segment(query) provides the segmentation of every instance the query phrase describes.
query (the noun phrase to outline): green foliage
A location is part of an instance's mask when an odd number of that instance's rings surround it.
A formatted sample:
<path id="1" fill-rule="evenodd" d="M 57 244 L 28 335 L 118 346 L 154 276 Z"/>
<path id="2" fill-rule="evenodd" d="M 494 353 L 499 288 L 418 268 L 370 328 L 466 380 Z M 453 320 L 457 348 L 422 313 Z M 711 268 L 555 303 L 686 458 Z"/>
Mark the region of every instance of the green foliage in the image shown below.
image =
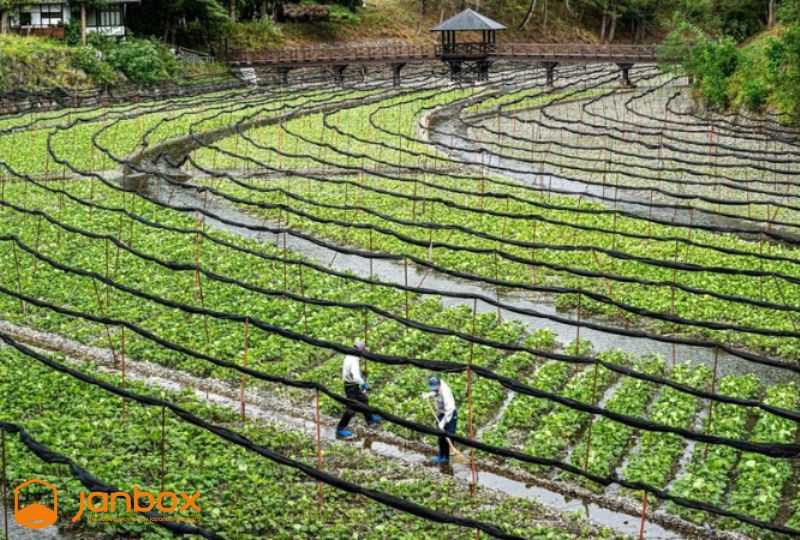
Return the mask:
<path id="1" fill-rule="evenodd" d="M 333 22 L 351 24 L 357 24 L 362 20 L 358 13 L 344 6 L 337 4 L 328 5 L 329 20 Z"/>
<path id="2" fill-rule="evenodd" d="M 679 0 L 673 4 L 673 17 L 677 20 L 681 20 L 697 26 L 712 35 L 721 36 L 727 35 L 739 41 L 755 34 L 763 28 L 766 11 L 765 3 L 761 0 Z"/>
<path id="3" fill-rule="evenodd" d="M 783 0 L 778 11 L 778 20 L 783 23 L 788 25 L 800 23 L 800 0 Z"/>
<path id="4" fill-rule="evenodd" d="M 695 87 L 699 89 L 712 106 L 722 109 L 726 108 L 729 102 L 728 88 L 731 76 L 735 73 L 740 59 L 739 52 L 733 39 L 728 37 L 724 37 L 718 40 L 707 39 L 695 46 L 691 51 L 687 61 L 684 65 L 687 73 L 694 81 Z"/>
<path id="5" fill-rule="evenodd" d="M 269 18 L 254 21 L 227 23 L 225 28 L 228 36 L 229 44 L 230 48 L 241 50 L 254 50 L 277 47 L 283 42 L 283 35 L 281 29 Z"/>
<path id="6" fill-rule="evenodd" d="M 666 70 L 688 76 L 694 87 L 705 99 L 709 105 L 718 109 L 726 109 L 734 98 L 730 89 L 732 80 L 740 65 L 744 63 L 742 55 L 731 37 L 726 36 L 716 39 L 711 37 L 698 26 L 684 20 L 678 22 L 676 28 L 666 38 L 659 51 L 660 57 L 666 60 L 679 60 L 679 64 L 669 65 Z M 760 109 L 766 101 L 766 89 L 760 81 L 748 80 L 743 88 L 745 94 L 742 99 L 743 104 L 754 110 Z"/>
<path id="7" fill-rule="evenodd" d="M 741 81 L 741 85 L 738 91 L 738 96 L 734 99 L 735 104 L 743 107 L 750 111 L 759 112 L 763 110 L 766 106 L 770 95 L 770 87 L 763 77 L 753 76 L 756 72 L 756 68 L 752 59 L 746 58 L 743 64 L 743 68 L 739 73 L 747 73 L 751 75 L 747 77 L 740 77 Z"/>
<path id="8" fill-rule="evenodd" d="M 675 29 L 669 34 L 660 47 L 660 56 L 665 60 L 680 59 L 678 66 L 666 65 L 666 70 L 689 76 L 696 91 L 714 108 L 723 109 L 731 107 L 759 112 L 770 108 L 795 121 L 800 117 L 800 32 L 800 0 L 788 0 L 781 5 L 779 17 L 787 26 L 757 37 L 741 48 L 735 42 L 753 34 L 753 22 L 734 8 L 732 3 L 722 3 L 714 16 L 688 11 L 681 12 L 674 20 Z M 733 18 L 727 22 L 710 23 L 709 19 L 720 18 L 726 13 Z"/>
<path id="9" fill-rule="evenodd" d="M 678 495 L 719 505 L 724 502 L 724 498 L 731 474 L 735 467 L 739 456 L 735 449 L 720 445 L 696 445 L 690 462 L 685 473 L 678 478 L 673 485 L 674 492 Z M 704 423 L 705 432 L 719 436 L 743 440 L 747 435 L 747 423 L 753 411 L 749 408 L 727 403 L 717 403 L 709 412 Z M 719 387 L 719 393 L 742 399 L 752 399 L 757 397 L 760 389 L 760 383 L 754 375 L 729 375 L 722 378 Z M 701 523 L 708 521 L 708 516 L 702 512 L 689 510 L 670 503 L 670 509 L 688 519 Z"/>
<path id="10" fill-rule="evenodd" d="M 75 68 L 73 61 L 74 50 L 59 41 L 30 37 L 21 37 L 13 35 L 0 35 L 0 91 L 21 90 L 37 91 L 55 88 L 78 89 L 92 86 L 92 81 L 86 74 Z"/>
<path id="11" fill-rule="evenodd" d="M 126 39 L 112 46 L 106 46 L 102 49 L 106 56 L 108 64 L 125 75 L 128 80 L 143 85 L 151 85 L 168 80 L 174 79 L 177 75 L 179 70 L 179 63 L 170 51 L 155 41 L 143 39 Z"/>
<path id="12" fill-rule="evenodd" d="M 441 525 L 387 509 L 382 505 L 326 487 L 324 505 L 318 504 L 315 485 L 307 477 L 201 430 L 167 413 L 165 419 L 164 489 L 174 491 L 200 492 L 200 512 L 185 511 L 174 517 L 190 519 L 224 537 L 245 540 L 315 538 L 335 539 L 432 538 L 471 539 L 472 531 Z M 0 395 L 4 396 L 0 420 L 22 424 L 35 439 L 72 459 L 102 481 L 129 492 L 135 483 L 145 490 L 157 493 L 161 484 L 160 410 L 123 401 L 100 389 L 50 369 L 6 347 L 0 351 Z M 529 538 L 583 540 L 615 537 L 610 531 L 593 529 L 575 519 L 566 532 L 561 524 L 543 523 L 546 513 L 531 500 L 498 498 L 495 494 L 479 492 L 474 498 L 457 482 L 416 467 L 405 466 L 344 444 L 324 444 L 326 471 L 354 482 L 451 513 L 470 515 Z M 184 393 L 165 393 L 159 389 L 128 381 L 128 388 L 139 394 L 168 399 L 209 421 L 228 427 L 278 452 L 312 465 L 314 441 L 306 434 L 288 430 L 279 424 L 249 422 L 242 426 L 233 410 L 206 405 Z M 8 483 L 13 486 L 33 477 L 52 482 L 58 486 L 61 523 L 66 523 L 77 511 L 80 494 L 88 489 L 72 478 L 65 467 L 45 464 L 13 435 L 6 437 Z M 155 540 L 173 537 L 144 519 L 128 514 L 116 523 L 84 518 L 70 528 L 72 534 L 82 538 L 137 538 Z M 105 375 L 85 364 L 79 370 L 120 386 L 120 377 Z"/>
<path id="13" fill-rule="evenodd" d="M 118 74 L 111 65 L 103 59 L 102 53 L 98 50 L 90 46 L 76 48 L 74 59 L 74 65 L 89 75 L 98 86 L 107 86 L 112 84 L 118 80 Z"/>
<path id="14" fill-rule="evenodd" d="M 768 66 L 769 79 L 774 88 L 774 97 L 779 110 L 789 114 L 796 120 L 800 118 L 800 25 L 788 27 L 779 39 L 772 40 L 766 51 Z"/>
<path id="15" fill-rule="evenodd" d="M 76 46 L 80 44 L 81 40 L 80 28 L 80 24 L 78 20 L 73 19 L 65 25 L 64 29 L 65 33 L 64 39 L 66 43 L 72 46 Z"/>

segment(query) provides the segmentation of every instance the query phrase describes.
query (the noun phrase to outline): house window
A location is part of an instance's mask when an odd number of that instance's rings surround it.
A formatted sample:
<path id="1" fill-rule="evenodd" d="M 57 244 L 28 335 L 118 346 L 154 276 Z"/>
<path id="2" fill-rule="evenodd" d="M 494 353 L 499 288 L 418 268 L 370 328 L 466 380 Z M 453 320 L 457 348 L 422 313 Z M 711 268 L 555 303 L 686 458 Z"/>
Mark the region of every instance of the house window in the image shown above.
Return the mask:
<path id="1" fill-rule="evenodd" d="M 40 10 L 41 26 L 55 26 L 61 24 L 63 19 L 63 6 L 59 4 L 46 4 L 40 6 Z"/>
<path id="2" fill-rule="evenodd" d="M 113 6 L 109 8 L 89 11 L 87 15 L 87 25 L 90 27 L 117 27 L 122 25 L 121 6 Z"/>
<path id="3" fill-rule="evenodd" d="M 32 15 L 30 11 L 24 11 L 19 13 L 19 25 L 24 27 L 32 25 Z"/>

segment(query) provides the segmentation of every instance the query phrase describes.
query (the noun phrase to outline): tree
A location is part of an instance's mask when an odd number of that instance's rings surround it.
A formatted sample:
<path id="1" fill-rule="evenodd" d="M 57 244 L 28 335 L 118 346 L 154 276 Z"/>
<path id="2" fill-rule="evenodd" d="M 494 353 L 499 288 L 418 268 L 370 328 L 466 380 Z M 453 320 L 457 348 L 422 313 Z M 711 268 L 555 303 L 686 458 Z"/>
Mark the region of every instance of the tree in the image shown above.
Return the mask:
<path id="1" fill-rule="evenodd" d="M 224 25 L 229 21 L 228 10 L 217 0 L 142 0 L 141 4 L 130 6 L 128 21 L 132 29 L 138 34 L 157 37 L 168 43 L 175 43 L 179 27 L 184 27 L 192 25 L 202 28 L 208 40 L 224 32 Z"/>
<path id="2" fill-rule="evenodd" d="M 774 88 L 776 100 L 780 109 L 791 114 L 795 120 L 800 119 L 800 25 L 791 25 L 783 34 L 780 39 L 773 39 L 767 50 L 768 68 L 769 79 Z"/>
<path id="3" fill-rule="evenodd" d="M 538 0 L 530 0 L 529 6 L 525 16 L 520 24 L 518 28 L 520 30 L 525 28 L 532 17 L 537 5 Z"/>

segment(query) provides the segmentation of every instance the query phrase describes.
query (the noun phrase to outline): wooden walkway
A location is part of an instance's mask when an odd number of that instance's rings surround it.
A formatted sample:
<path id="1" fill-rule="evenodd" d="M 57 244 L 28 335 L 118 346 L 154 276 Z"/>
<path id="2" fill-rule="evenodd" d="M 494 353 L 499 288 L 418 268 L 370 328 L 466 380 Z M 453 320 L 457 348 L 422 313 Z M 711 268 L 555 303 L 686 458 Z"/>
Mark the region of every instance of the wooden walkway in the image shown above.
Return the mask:
<path id="1" fill-rule="evenodd" d="M 380 64 L 401 64 L 430 62 L 442 59 L 436 46 L 392 45 L 386 46 L 309 48 L 285 49 L 261 51 L 231 51 L 226 59 L 233 67 L 256 66 L 267 66 L 289 68 L 320 66 L 334 66 Z M 495 59 L 532 62 L 578 63 L 586 64 L 591 63 L 652 63 L 657 61 L 656 47 L 651 45 L 550 44 L 528 43 L 507 43 L 495 45 L 488 57 Z"/>

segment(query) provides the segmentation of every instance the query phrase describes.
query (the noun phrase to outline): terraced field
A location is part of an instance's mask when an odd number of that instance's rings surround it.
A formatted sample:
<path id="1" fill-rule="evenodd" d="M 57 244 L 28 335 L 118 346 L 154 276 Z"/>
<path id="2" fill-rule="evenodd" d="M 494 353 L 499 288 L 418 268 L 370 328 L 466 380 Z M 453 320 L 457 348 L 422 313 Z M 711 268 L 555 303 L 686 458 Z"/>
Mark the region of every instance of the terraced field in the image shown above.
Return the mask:
<path id="1" fill-rule="evenodd" d="M 301 87 L 253 87 L 133 104 L 10 114 L 0 118 L 0 276 L 0 396 L 0 428 L 6 435 L 9 489 L 34 475 L 62 486 L 63 516 L 71 516 L 87 478 L 37 452 L 17 428 L 109 485 L 201 490 L 206 504 L 186 532 L 212 538 L 473 537 L 474 530 L 502 538 L 607 538 L 645 533 L 648 538 L 732 537 L 780 538 L 800 535 L 800 330 L 800 271 L 796 215 L 798 133 L 769 119 L 697 114 L 681 82 L 648 65 L 634 69 L 638 89 L 622 90 L 615 70 L 606 66 L 562 68 L 555 87 L 546 86 L 544 69 L 498 64 L 489 83 L 459 86 L 443 78 L 438 67 L 420 68 L 398 89 L 380 73 L 339 86 L 321 81 Z M 368 344 L 363 359 L 369 382 L 369 406 L 384 419 L 381 429 L 361 434 L 394 451 L 356 449 L 323 435 L 347 403 L 340 380 L 342 358 L 359 338 Z M 432 372 L 449 382 L 460 410 L 455 445 L 464 454 L 442 474 L 415 457 L 432 454 L 437 431 L 422 393 Z M 77 534 L 158 537 L 179 531 L 172 521 L 79 522 Z M 511 481 L 530 483 L 556 497 L 575 498 L 605 510 L 582 520 L 552 498 L 514 492 Z M 149 362 L 150 380 L 136 379 L 141 362 Z M 88 358 L 109 354 L 105 368 Z M 230 399 L 215 399 L 218 384 Z"/>

